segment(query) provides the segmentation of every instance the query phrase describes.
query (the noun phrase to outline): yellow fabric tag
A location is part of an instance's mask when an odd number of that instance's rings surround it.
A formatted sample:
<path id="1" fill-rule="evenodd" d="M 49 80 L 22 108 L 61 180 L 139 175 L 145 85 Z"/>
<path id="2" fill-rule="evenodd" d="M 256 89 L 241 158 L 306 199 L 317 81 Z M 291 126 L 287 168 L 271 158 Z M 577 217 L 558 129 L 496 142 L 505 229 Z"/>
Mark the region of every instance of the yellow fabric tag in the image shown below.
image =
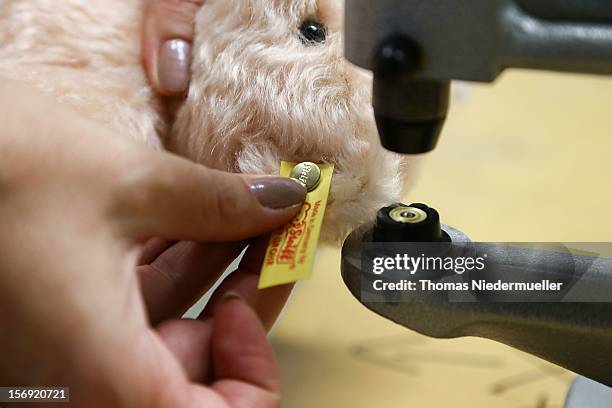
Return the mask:
<path id="1" fill-rule="evenodd" d="M 307 194 L 305 202 L 297 216 L 288 224 L 272 233 L 265 256 L 258 285 L 259 289 L 285 284 L 310 277 L 313 266 L 314 258 L 327 203 L 333 172 L 333 165 L 325 164 L 317 164 L 321 172 L 321 177 L 318 186 Z M 296 164 L 283 161 L 281 164 L 280 175 L 288 177 Z"/>

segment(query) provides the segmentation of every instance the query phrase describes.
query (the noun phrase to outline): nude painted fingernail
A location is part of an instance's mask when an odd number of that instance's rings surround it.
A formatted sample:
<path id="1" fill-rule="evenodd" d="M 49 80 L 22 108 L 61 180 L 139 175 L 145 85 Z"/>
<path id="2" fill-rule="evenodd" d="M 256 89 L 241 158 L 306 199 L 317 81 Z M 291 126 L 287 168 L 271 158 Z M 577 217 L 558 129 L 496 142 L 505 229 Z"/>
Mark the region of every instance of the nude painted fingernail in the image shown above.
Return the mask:
<path id="1" fill-rule="evenodd" d="M 230 290 L 224 294 L 221 300 L 221 303 L 225 303 L 234 300 L 241 300 L 242 302 L 242 297 L 236 292 L 232 290 Z"/>
<path id="2" fill-rule="evenodd" d="M 251 190 L 261 205 L 268 208 L 277 209 L 282 209 L 298 205 L 303 203 L 306 197 L 306 188 L 298 182 L 290 178 L 274 177 L 264 177 L 255 179 L 249 180 L 249 185 Z"/>
<path id="3" fill-rule="evenodd" d="M 187 90 L 190 80 L 190 74 L 189 70 L 191 55 L 191 45 L 186 41 L 179 39 L 165 41 L 160 50 L 158 65 L 158 77 L 162 88 L 170 93 L 183 93 Z"/>

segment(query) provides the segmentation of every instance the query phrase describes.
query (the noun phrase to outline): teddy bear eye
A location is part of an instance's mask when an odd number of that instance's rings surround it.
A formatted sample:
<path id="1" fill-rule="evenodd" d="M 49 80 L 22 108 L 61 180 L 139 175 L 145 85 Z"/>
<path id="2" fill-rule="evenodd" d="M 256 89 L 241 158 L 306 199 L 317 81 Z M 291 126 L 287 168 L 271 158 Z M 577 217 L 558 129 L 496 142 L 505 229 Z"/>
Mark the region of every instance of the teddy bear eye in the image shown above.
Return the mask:
<path id="1" fill-rule="evenodd" d="M 299 29 L 300 33 L 300 38 L 302 42 L 306 45 L 314 45 L 322 43 L 326 40 L 327 33 L 325 27 L 321 24 L 315 21 L 311 20 L 305 20 L 301 25 Z"/>

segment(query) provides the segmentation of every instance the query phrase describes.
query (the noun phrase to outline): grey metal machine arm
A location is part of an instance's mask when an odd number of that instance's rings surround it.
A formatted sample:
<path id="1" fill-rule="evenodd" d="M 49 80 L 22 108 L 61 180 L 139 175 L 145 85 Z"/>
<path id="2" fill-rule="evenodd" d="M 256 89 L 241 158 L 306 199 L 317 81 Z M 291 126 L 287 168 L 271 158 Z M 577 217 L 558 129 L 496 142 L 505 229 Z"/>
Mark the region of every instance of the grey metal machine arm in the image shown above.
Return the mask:
<path id="1" fill-rule="evenodd" d="M 406 154 L 425 153 L 435 148 L 448 111 L 450 80 L 493 82 L 504 69 L 513 67 L 612 75 L 612 0 L 346 0 L 346 56 L 351 62 L 374 72 L 374 110 L 382 144 L 390 150 Z M 608 367 L 612 362 L 612 303 L 523 305 L 455 305 L 447 303 L 396 304 L 382 302 L 365 306 L 397 323 L 434 337 L 473 335 L 494 339 L 532 353 L 612 386 L 612 371 Z M 362 238 L 357 232 L 350 236 L 343 248 L 343 278 L 352 293 L 359 298 L 362 275 L 354 250 Z M 605 287 L 612 289 L 610 275 L 604 276 Z"/>
<path id="2" fill-rule="evenodd" d="M 612 3 L 608 0 L 346 0 L 346 56 L 353 63 L 374 72 L 374 108 L 382 143 L 388 149 L 402 153 L 422 153 L 432 150 L 435 146 L 447 114 L 450 80 L 493 82 L 503 70 L 511 67 L 600 74 L 612 74 Z"/>

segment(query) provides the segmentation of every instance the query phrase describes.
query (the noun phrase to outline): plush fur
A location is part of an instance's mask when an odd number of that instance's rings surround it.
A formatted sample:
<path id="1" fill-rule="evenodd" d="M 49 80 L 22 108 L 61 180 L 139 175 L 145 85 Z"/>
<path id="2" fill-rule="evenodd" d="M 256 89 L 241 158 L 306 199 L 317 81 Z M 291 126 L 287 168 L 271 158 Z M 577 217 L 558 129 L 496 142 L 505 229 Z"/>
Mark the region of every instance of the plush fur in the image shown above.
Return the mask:
<path id="1" fill-rule="evenodd" d="M 162 146 L 205 165 L 224 170 L 256 174 L 277 174 L 280 160 L 328 162 L 336 166 L 323 234 L 326 241 L 338 241 L 350 229 L 371 219 L 379 207 L 399 200 L 404 192 L 409 171 L 407 161 L 380 148 L 370 105 L 370 77 L 342 59 L 342 0 L 208 0 L 197 16 L 192 69 L 193 77 L 187 99 L 170 121 L 160 114 L 161 103 L 147 84 L 140 57 L 141 0 L 7 0 L 0 3 L 0 76 L 25 81 L 56 96 L 59 102 L 70 104 L 84 114 L 106 124 L 122 134 L 155 148 Z M 307 46 L 300 41 L 298 28 L 305 19 L 317 20 L 327 27 L 328 35 L 324 44 Z"/>

